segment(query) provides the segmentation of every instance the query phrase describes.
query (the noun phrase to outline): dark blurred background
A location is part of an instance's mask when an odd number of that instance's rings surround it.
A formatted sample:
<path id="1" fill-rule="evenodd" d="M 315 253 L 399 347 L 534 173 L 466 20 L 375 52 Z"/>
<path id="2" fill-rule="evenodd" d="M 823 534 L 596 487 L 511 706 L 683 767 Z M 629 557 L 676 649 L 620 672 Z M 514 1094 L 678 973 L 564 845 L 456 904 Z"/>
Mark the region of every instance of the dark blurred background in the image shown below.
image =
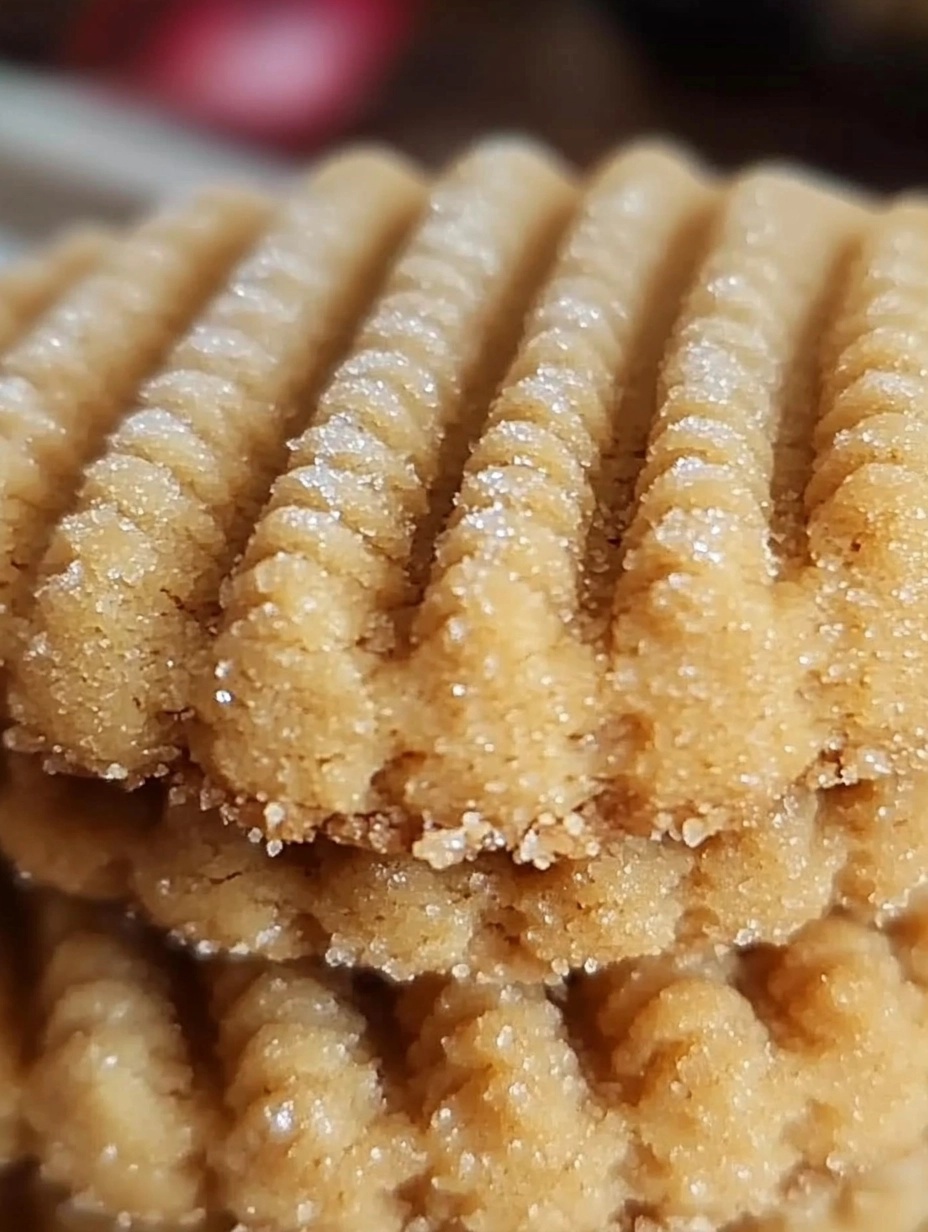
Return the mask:
<path id="1" fill-rule="evenodd" d="M 764 156 L 796 158 L 879 189 L 928 183 L 928 0 L 0 0 L 0 174 L 0 221 L 44 218 L 66 179 L 79 210 L 105 199 L 114 212 L 158 193 L 158 186 L 240 166 L 255 175 L 274 175 L 336 142 L 356 137 L 385 140 L 434 165 L 487 129 L 524 129 L 585 165 L 619 142 L 641 133 L 662 133 L 686 142 L 723 167 Z"/>
<path id="2" fill-rule="evenodd" d="M 928 180 L 928 0 L 644 0 L 447 0 L 426 7 L 417 39 L 371 111 L 363 130 L 383 135 L 428 158 L 442 158 L 449 147 L 488 127 L 520 128 L 542 135 L 575 160 L 587 162 L 615 143 L 642 132 L 670 134 L 695 146 L 713 161 L 728 165 L 759 157 L 785 156 L 811 162 L 873 186 L 894 187 Z"/>

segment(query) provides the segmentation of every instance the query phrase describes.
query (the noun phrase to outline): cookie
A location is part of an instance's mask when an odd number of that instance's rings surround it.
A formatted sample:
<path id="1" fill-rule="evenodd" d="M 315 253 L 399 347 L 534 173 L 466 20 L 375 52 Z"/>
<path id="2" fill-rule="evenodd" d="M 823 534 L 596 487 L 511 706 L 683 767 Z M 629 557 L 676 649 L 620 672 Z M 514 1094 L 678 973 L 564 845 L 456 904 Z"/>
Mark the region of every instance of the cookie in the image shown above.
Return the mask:
<path id="1" fill-rule="evenodd" d="M 33 587 L 23 584 L 19 646 L 11 661 L 12 748 L 40 753 L 47 764 L 135 784 L 164 773 L 272 844 L 329 836 L 381 852 L 403 850 L 438 869 L 499 849 L 541 869 L 564 857 L 585 861 L 629 836 L 696 847 L 717 833 L 767 828 L 796 797 L 920 773 L 925 749 L 918 701 L 928 662 L 920 619 L 926 495 L 919 411 L 924 395 L 928 206 L 913 199 L 879 206 L 774 167 L 717 182 L 674 152 L 644 146 L 619 153 L 575 190 L 565 172 L 527 143 L 489 141 L 462 158 L 423 197 L 413 174 L 377 155 L 348 156 L 312 176 L 153 372 L 110 404 L 113 430 L 100 457 L 84 471 L 74 508 L 53 528 Z M 319 210 L 319 228 L 293 227 L 301 210 Z"/>
<path id="2" fill-rule="evenodd" d="M 188 507 L 172 538 L 161 522 L 152 551 L 163 563 L 150 569 L 154 594 L 139 598 L 156 638 L 177 611 L 200 607 L 203 624 L 212 616 L 221 578 L 244 543 L 276 469 L 284 463 L 284 444 L 312 408 L 348 322 L 354 323 L 377 288 L 378 270 L 391 246 L 397 246 L 418 202 L 417 185 L 402 168 L 373 157 L 344 160 L 311 178 L 305 192 L 257 252 L 233 278 L 229 291 L 194 329 L 193 339 L 222 330 L 236 334 L 233 354 L 206 355 L 230 383 L 239 379 L 243 406 L 203 405 L 202 389 L 191 390 L 184 422 L 194 441 L 224 433 L 223 449 L 209 463 L 189 450 L 184 473 L 166 445 L 160 468 L 164 483 L 183 487 Z M 547 160 L 529 149 L 501 144 L 480 149 L 450 172 L 445 186 L 436 187 L 429 216 L 387 285 L 380 314 L 370 321 L 371 341 L 363 354 L 347 360 L 373 388 L 404 379 L 402 363 L 393 375 L 359 371 L 389 340 L 376 334 L 393 328 L 400 343 L 408 325 L 414 336 L 409 346 L 427 347 L 428 330 L 442 325 L 422 319 L 416 332 L 416 312 L 430 310 L 429 285 L 453 298 L 435 307 L 453 331 L 443 342 L 449 368 L 441 380 L 450 411 L 459 401 L 457 386 L 463 378 L 483 384 L 499 378 L 485 349 L 499 348 L 504 317 L 512 315 L 546 236 L 567 209 L 570 189 Z M 24 656 L 30 675 L 20 674 L 23 705 L 35 707 L 39 682 L 53 680 L 38 703 L 44 713 L 60 711 L 62 695 L 74 697 L 75 723 L 86 722 L 88 700 L 104 739 L 119 739 L 128 720 L 116 723 L 108 710 L 114 664 L 89 700 L 85 680 L 100 678 L 86 663 L 73 663 L 88 639 L 76 636 L 60 656 L 60 673 L 54 678 L 44 648 L 74 629 L 62 557 L 72 562 L 79 547 L 67 533 L 59 540 L 59 560 L 45 562 L 32 622 L 42 621 Z M 156 768 L 169 754 L 167 733 L 119 761 L 115 747 L 100 748 L 87 768 L 128 778 Z M 99 555 L 89 532 L 110 503 L 99 484 L 85 488 L 83 507 L 64 529 L 86 530 L 87 565 Z M 188 664 L 191 637 L 179 638 L 169 628 L 163 640 L 146 640 L 141 665 Z M 141 394 L 144 403 L 163 401 L 162 382 L 185 383 L 192 360 L 184 339 L 171 367 Z M 203 592 L 190 596 L 179 581 L 172 589 L 177 605 L 157 601 L 157 588 L 168 560 Z M 214 535 L 198 535 L 204 556 L 180 561 L 176 539 L 189 541 L 188 525 L 216 523 Z M 131 415 L 99 465 L 117 467 L 120 452 L 131 452 L 137 416 Z M 91 644 L 101 597 L 111 589 L 101 567 L 98 594 L 81 589 L 81 610 L 88 613 Z M 155 725 L 166 709 L 183 711 L 192 673 L 186 672 L 187 688 L 166 686 L 174 701 L 151 697 Z M 335 415 L 327 430 L 333 449 L 358 447 Z M 143 679 L 125 687 L 126 712 L 149 690 Z M 137 559 L 138 545 L 127 541 L 113 546 L 120 558 Z M 477 330 L 472 360 L 455 354 Z M 163 443 L 161 426 L 155 424 L 153 450 Z M 367 393 L 363 384 L 353 391 L 361 406 Z M 268 414 L 288 393 L 293 403 Z M 57 741 L 69 747 L 81 743 L 79 737 Z M 292 325 L 286 336 L 281 331 L 281 316 Z M 426 372 L 421 395 L 427 397 L 430 378 Z M 341 330 L 333 327 L 333 318 L 344 318 Z M 215 561 L 204 564 L 210 547 Z"/>
<path id="3" fill-rule="evenodd" d="M 521 758 L 537 750 L 537 763 L 527 769 L 532 815 L 569 809 L 565 786 L 585 783 L 570 752 L 584 749 L 583 735 L 564 705 L 594 711 L 595 692 L 583 645 L 557 642 L 571 591 L 583 510 L 571 519 L 572 484 L 581 484 L 607 429 L 605 404 L 641 323 L 650 282 L 667 262 L 667 246 L 690 248 L 691 214 L 705 203 L 700 184 L 672 161 L 645 154 L 610 170 L 592 191 L 531 319 L 523 405 L 509 425 L 501 407 L 496 442 L 483 438 L 488 405 L 505 369 L 529 295 L 546 271 L 533 230 L 562 219 L 562 191 L 543 212 L 544 190 L 515 167 L 481 175 L 455 209 L 437 208 L 404 258 L 354 350 L 323 395 L 314 420 L 296 445 L 229 588 L 214 657 L 222 676 L 203 694 L 194 753 L 217 781 L 267 806 L 253 817 L 272 837 L 297 838 L 308 833 L 299 806 L 315 802 L 320 816 L 371 817 L 371 832 L 398 824 L 390 814 L 436 812 L 424 786 L 437 758 L 448 813 L 483 812 L 470 798 L 476 783 L 489 786 L 506 816 L 520 794 Z M 475 545 L 487 549 L 498 584 L 513 587 L 497 607 L 475 577 L 448 577 L 448 591 L 471 602 L 482 627 L 445 605 L 430 624 L 477 667 L 491 654 L 495 672 L 482 708 L 466 664 L 434 661 L 428 645 L 429 599 L 452 557 L 464 566 Z M 530 381 L 579 349 L 589 368 L 586 384 L 553 392 L 567 442 L 543 422 L 546 400 L 529 395 Z M 533 733 L 507 709 L 515 700 L 511 670 L 516 669 Z M 487 474 L 461 489 L 460 473 L 478 465 L 483 450 Z M 528 526 L 507 523 L 505 510 L 523 498 Z M 624 331 L 613 341 L 607 314 L 617 299 Z M 587 459 L 571 456 L 570 431 L 587 437 Z M 353 450 L 331 437 L 334 422 L 356 434 Z M 452 543 L 447 554 L 434 540 L 449 516 Z M 526 577 L 559 593 L 536 602 Z M 606 270 L 594 264 L 610 238 L 616 245 Z M 460 784 L 463 807 L 450 797 L 451 784 Z M 515 460 L 510 497 L 505 466 Z M 626 268 L 631 250 L 641 252 L 636 267 Z M 553 554 L 532 559 L 536 544 Z M 372 370 L 379 383 L 366 398 Z M 418 297 L 407 303 L 410 278 Z M 412 783 L 424 780 L 418 802 Z"/>
<path id="4" fill-rule="evenodd" d="M 220 581 L 242 547 L 285 453 L 285 443 L 345 344 L 345 333 L 377 285 L 385 255 L 400 239 L 420 203 L 419 181 L 397 161 L 369 153 L 334 159 L 297 187 L 215 295 L 141 388 L 127 390 L 120 421 L 99 458 L 85 471 L 75 505 L 54 532 L 37 581 L 27 645 L 16 675 L 19 704 L 62 745 L 60 761 L 78 763 L 106 777 L 132 780 L 176 754 L 183 716 L 189 707 L 192 678 L 203 665 L 207 629 L 215 614 Z"/>
<path id="5" fill-rule="evenodd" d="M 26 897 L 37 976 L 29 1000 L 35 1026 L 22 1076 L 21 1105 L 41 1179 L 68 1195 L 72 1209 L 133 1219 L 193 1220 L 200 1212 L 227 1213 L 245 1229 L 288 1232 L 313 1220 L 338 1232 L 419 1228 L 627 1230 L 660 1232 L 687 1225 L 750 1232 L 866 1226 L 866 1217 L 913 1231 L 924 1218 L 928 1084 L 917 1080 L 928 1060 L 928 911 L 922 901 L 884 933 L 836 916 L 809 924 L 785 947 L 762 946 L 738 956 L 666 956 L 616 966 L 547 991 L 538 985 L 477 983 L 432 976 L 398 987 L 366 974 L 329 972 L 313 964 L 218 960 L 190 961 L 114 915 L 58 897 Z"/>
<path id="6" fill-rule="evenodd" d="M 871 1232 L 876 1225 L 884 1232 L 928 1232 L 924 1191 L 928 1152 L 921 1149 L 897 1164 L 873 1171 L 857 1182 L 834 1188 L 815 1186 L 793 1203 L 790 1213 L 738 1222 L 738 1232 Z M 18 1191 L 2 1193 L 4 1214 L 16 1219 L 16 1232 L 152 1232 L 151 1225 L 140 1225 L 137 1220 L 115 1220 L 78 1211 L 51 1191 L 33 1184 L 24 1196 Z M 190 1226 L 201 1232 L 248 1232 L 248 1225 L 218 1217 L 205 1222 L 157 1225 L 157 1232 L 189 1232 Z M 663 1226 L 644 1215 L 633 1224 L 621 1225 L 637 1232 L 663 1232 Z"/>
<path id="7" fill-rule="evenodd" d="M 220 1216 L 177 1223 L 160 1221 L 154 1226 L 149 1222 L 92 1214 L 75 1207 L 71 1201 L 52 1188 L 43 1186 L 31 1178 L 20 1184 L 21 1192 L 15 1196 L 18 1204 L 13 1207 L 18 1222 L 9 1226 L 19 1232 L 237 1232 L 232 1220 Z M 237 1225 L 240 1232 L 243 1225 Z"/>
<path id="8" fill-rule="evenodd" d="M 411 651 L 388 694 L 396 642 L 370 634 L 363 653 L 380 655 L 366 705 L 350 710 L 348 675 L 333 687 L 333 715 L 346 724 L 342 747 L 363 751 L 358 733 L 399 729 L 399 740 L 382 739 L 346 793 L 323 785 L 352 765 L 314 736 L 322 662 L 336 643 L 320 634 L 320 669 L 303 671 L 300 656 L 322 626 L 257 579 L 302 569 L 307 552 L 251 548 L 230 587 L 216 653 L 222 679 L 201 708 L 205 745 L 193 749 L 209 773 L 246 800 L 219 793 L 229 815 L 284 841 L 304 838 L 318 823 L 303 804 L 344 817 L 324 821 L 332 834 L 375 845 L 411 815 L 414 853 L 439 867 L 485 848 L 509 847 L 528 862 L 589 853 L 616 830 L 672 834 L 694 844 L 719 829 L 754 823 L 798 781 L 830 787 L 917 766 L 923 749 L 916 691 L 909 690 L 921 643 L 911 604 L 921 582 L 917 415 L 928 209 L 902 204 L 871 219 L 854 205 L 773 173 L 749 175 L 732 186 L 712 221 L 705 252 L 688 282 L 666 263 L 692 255 L 694 221 L 676 167 L 624 163 L 605 189 L 595 187 L 527 329 L 522 349 L 472 451 L 410 635 Z M 632 271 L 623 302 L 605 257 L 599 190 L 630 225 L 611 250 L 623 275 L 632 250 L 660 266 Z M 595 384 L 596 373 L 620 373 L 622 345 L 650 370 L 632 375 L 628 398 Z M 598 370 L 589 339 L 630 318 L 631 327 Z M 588 300 L 572 300 L 578 250 L 607 284 L 580 282 Z M 247 640 L 287 668 L 253 670 Z M 297 450 L 293 475 L 322 465 Z M 620 441 L 609 435 L 606 407 L 621 418 Z M 595 630 L 603 584 L 607 599 L 605 629 Z M 319 753 L 299 787 L 307 746 Z M 570 314 L 583 321 L 582 339 L 571 335 Z M 313 697 L 298 692 L 298 680 L 313 681 Z M 281 730 L 299 742 L 289 754 Z M 265 518 L 277 525 L 274 497 Z"/>
<path id="9" fill-rule="evenodd" d="M 159 364 L 173 335 L 194 316 L 226 272 L 229 263 L 251 239 L 264 212 L 263 204 L 244 195 L 214 193 L 142 224 L 136 232 L 107 247 L 98 264 L 76 280 L 3 354 L 0 370 L 0 419 L 3 425 L 3 483 L 0 492 L 0 655 L 6 661 L 15 640 L 15 623 L 20 604 L 30 593 L 33 568 L 44 552 L 57 519 L 67 508 L 84 464 L 97 452 L 139 380 Z M 134 564 L 125 558 L 121 567 L 131 576 Z"/>
<path id="10" fill-rule="evenodd" d="M 66 233 L 63 237 L 47 246 L 45 250 L 0 268 L 0 349 L 7 349 L 32 325 L 45 309 L 64 294 L 70 286 L 100 263 L 113 241 L 101 231 L 86 228 Z"/>
<path id="11" fill-rule="evenodd" d="M 568 974 L 673 950 L 786 943 L 806 923 L 837 909 L 865 925 L 887 926 L 906 909 L 928 866 L 928 776 L 914 775 L 793 798 L 761 828 L 718 834 L 695 848 L 629 836 L 589 861 L 561 861 L 547 870 L 515 866 L 504 852 L 439 871 L 407 854 L 382 855 L 320 840 L 311 845 L 268 848 L 190 802 L 170 803 L 156 790 L 127 794 L 108 784 L 45 775 L 37 759 L 11 756 L 0 797 L 0 847 L 22 875 L 70 894 L 127 905 L 201 954 L 250 955 L 273 961 L 316 957 L 333 966 L 370 966 L 399 981 L 435 972 L 495 981 L 558 981 Z"/>
<path id="12" fill-rule="evenodd" d="M 11 1170 L 0 1178 L 0 1210 L 4 1232 L 243 1232 L 244 1227 L 221 1213 L 173 1221 L 160 1219 L 154 1222 L 134 1219 L 125 1215 L 115 1216 L 89 1210 L 59 1187 L 44 1184 L 38 1179 L 36 1165 L 28 1163 Z"/>

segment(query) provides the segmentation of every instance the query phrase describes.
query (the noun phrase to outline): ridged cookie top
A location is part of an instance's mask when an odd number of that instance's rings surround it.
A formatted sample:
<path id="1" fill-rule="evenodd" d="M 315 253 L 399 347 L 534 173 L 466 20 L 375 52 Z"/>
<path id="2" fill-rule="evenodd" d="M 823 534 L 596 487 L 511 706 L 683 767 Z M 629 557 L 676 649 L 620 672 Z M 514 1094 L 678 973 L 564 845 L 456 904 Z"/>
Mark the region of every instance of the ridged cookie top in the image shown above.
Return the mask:
<path id="1" fill-rule="evenodd" d="M 284 456 L 285 439 L 313 399 L 344 343 L 345 331 L 369 298 L 385 257 L 418 207 L 419 184 L 401 165 L 371 154 L 335 159 L 294 191 L 216 295 L 130 400 L 103 450 L 82 476 L 75 505 L 57 527 L 39 573 L 31 622 L 35 630 L 22 659 L 19 680 L 36 706 L 56 714 L 57 735 L 97 772 L 116 777 L 176 755 L 194 673 L 208 671 L 204 645 L 223 576 L 241 550 Z M 134 762 L 125 765 L 124 752 L 132 746 Z"/>
<path id="2" fill-rule="evenodd" d="M 310 801 L 327 812 L 366 813 L 380 803 L 374 780 L 407 752 L 416 699 L 405 683 L 413 667 L 408 661 L 406 625 L 425 579 L 434 532 L 445 518 L 470 441 L 479 433 L 492 392 L 505 370 L 529 296 L 542 274 L 571 199 L 568 186 L 547 161 L 528 149 L 486 146 L 461 162 L 434 189 L 425 216 L 393 269 L 379 301 L 319 402 L 312 423 L 296 441 L 225 596 L 223 624 L 214 647 L 215 673 L 198 691 L 202 734 L 195 751 L 220 777 L 255 798 Z"/>
<path id="3" fill-rule="evenodd" d="M 769 818 L 790 792 L 906 773 L 928 748 L 917 703 L 928 660 L 919 597 L 926 577 L 920 433 L 928 295 L 928 207 L 911 200 L 877 211 L 774 168 L 715 184 L 671 151 L 638 147 L 609 160 L 577 191 L 544 153 L 516 141 L 479 145 L 424 192 L 412 172 L 378 154 L 351 155 L 315 172 L 270 222 L 215 295 L 143 359 L 132 335 L 106 361 L 124 366 L 103 397 L 86 388 L 102 431 L 80 444 L 76 400 L 56 402 L 64 467 L 17 445 L 37 485 L 26 509 L 10 476 L 6 532 L 37 583 L 19 587 L 20 639 L 10 662 L 15 747 L 41 752 L 49 763 L 129 782 L 178 769 L 193 790 L 275 844 L 327 830 L 343 841 L 406 850 L 438 866 L 500 846 L 542 866 L 563 855 L 589 856 L 621 831 L 701 842 L 714 832 Z M 54 327 L 56 308 L 8 350 L 0 388 Z"/>
<path id="4" fill-rule="evenodd" d="M 77 278 L 45 313 L 7 349 L 0 365 L 0 423 L 2 462 L 0 493 L 0 653 L 7 659 L 13 646 L 14 620 L 22 603 L 29 600 L 34 567 L 44 551 L 58 516 L 65 511 L 84 464 L 96 453 L 139 381 L 161 362 L 174 334 L 185 326 L 224 274 L 230 260 L 252 239 L 263 208 L 259 202 L 241 196 L 213 194 L 143 224 L 131 237 L 108 246 L 84 278 Z M 127 556 L 115 569 L 132 577 L 138 566 Z"/>
<path id="5" fill-rule="evenodd" d="M 291 1232 L 317 1224 L 335 1232 L 435 1232 L 456 1226 L 475 1232 L 627 1232 L 646 1213 L 655 1228 L 697 1226 L 709 1232 L 820 1228 L 829 1211 L 836 1222 L 869 1193 L 885 1194 L 913 1158 L 924 1159 L 928 1093 L 920 1078 L 928 1061 L 925 911 L 914 909 L 887 936 L 835 917 L 809 924 L 787 948 L 768 947 L 728 960 L 668 958 L 621 964 L 548 993 L 538 985 L 492 985 L 427 977 L 399 990 L 370 976 L 334 974 L 309 964 L 189 963 L 114 917 L 60 899 L 39 897 L 20 904 L 33 927 L 3 934 L 31 953 L 38 972 L 29 1009 L 36 1029 L 17 1091 L 42 1179 L 60 1186 L 78 1208 L 134 1220 L 181 1222 L 224 1212 L 250 1232 Z M 19 1028 L 3 1019 L 15 1049 Z"/>

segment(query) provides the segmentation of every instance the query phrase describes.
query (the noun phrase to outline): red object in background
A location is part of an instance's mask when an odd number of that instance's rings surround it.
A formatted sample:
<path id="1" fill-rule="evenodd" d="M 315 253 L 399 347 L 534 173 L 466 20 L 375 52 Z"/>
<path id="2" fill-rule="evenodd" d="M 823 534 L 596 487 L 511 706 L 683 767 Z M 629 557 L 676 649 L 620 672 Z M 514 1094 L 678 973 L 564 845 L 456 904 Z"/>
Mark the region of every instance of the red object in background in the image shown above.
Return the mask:
<path id="1" fill-rule="evenodd" d="M 308 146 L 328 138 L 358 118 L 409 41 L 415 24 L 417 0 L 148 0 L 99 0 L 84 8 L 63 49 L 63 62 L 69 67 L 88 70 L 111 85 L 152 100 L 190 118 L 243 136 L 290 146 Z"/>

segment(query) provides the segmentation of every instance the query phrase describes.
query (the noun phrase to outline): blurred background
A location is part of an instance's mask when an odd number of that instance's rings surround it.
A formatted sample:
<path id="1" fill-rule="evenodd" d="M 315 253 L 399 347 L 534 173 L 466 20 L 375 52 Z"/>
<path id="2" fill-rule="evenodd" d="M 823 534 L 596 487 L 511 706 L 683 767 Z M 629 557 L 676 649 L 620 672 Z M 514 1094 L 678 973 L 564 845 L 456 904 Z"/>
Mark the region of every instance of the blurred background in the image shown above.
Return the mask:
<path id="1" fill-rule="evenodd" d="M 335 143 L 352 138 L 384 140 L 435 166 L 475 135 L 491 128 L 528 130 L 583 165 L 633 134 L 662 133 L 684 140 L 720 166 L 760 157 L 788 156 L 880 189 L 928 183 L 928 0 L 0 0 L 0 246 L 8 249 L 77 215 L 120 216 L 208 179 L 275 179 Z"/>

